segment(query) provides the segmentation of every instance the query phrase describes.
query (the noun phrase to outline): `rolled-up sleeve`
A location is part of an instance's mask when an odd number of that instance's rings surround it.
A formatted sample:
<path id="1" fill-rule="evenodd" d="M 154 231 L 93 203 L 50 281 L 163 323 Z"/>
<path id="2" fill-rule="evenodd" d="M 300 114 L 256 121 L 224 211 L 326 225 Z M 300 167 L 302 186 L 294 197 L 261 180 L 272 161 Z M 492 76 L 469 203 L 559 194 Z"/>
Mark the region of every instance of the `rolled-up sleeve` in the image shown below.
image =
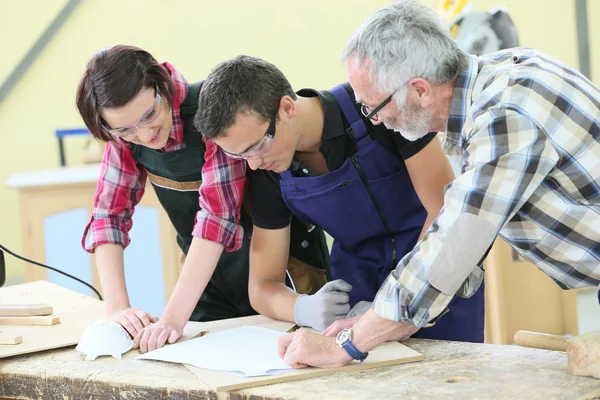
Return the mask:
<path id="1" fill-rule="evenodd" d="M 226 156 L 224 152 L 210 139 L 205 139 L 206 148 L 205 155 L 205 162 L 202 172 L 202 184 L 199 191 L 199 201 L 200 209 L 196 216 L 196 221 L 193 231 L 193 236 L 216 242 L 222 244 L 227 251 L 236 251 L 242 246 L 243 229 L 239 223 L 246 178 L 246 161 L 234 159 Z"/>
<path id="2" fill-rule="evenodd" d="M 130 242 L 128 233 L 132 226 L 132 218 L 135 207 L 142 197 L 145 191 L 146 173 L 144 169 L 139 167 L 133 158 L 129 148 L 123 144 L 107 143 L 104 154 L 99 178 L 94 198 L 92 216 L 84 231 L 82 239 L 82 246 L 88 253 L 93 253 L 97 246 L 105 244 L 118 244 L 127 247 Z"/>

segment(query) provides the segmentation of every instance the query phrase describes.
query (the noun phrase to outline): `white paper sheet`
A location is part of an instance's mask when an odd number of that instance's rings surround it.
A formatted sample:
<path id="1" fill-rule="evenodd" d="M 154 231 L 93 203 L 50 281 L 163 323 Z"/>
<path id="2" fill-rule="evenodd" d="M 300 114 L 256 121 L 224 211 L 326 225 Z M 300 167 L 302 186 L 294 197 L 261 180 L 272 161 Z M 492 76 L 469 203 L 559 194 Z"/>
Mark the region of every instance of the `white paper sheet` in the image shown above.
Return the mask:
<path id="1" fill-rule="evenodd" d="M 138 359 L 148 359 L 189 364 L 197 367 L 226 372 L 236 375 L 249 377 L 275 374 L 287 371 L 291 369 L 277 354 L 277 342 L 279 337 L 285 333 L 265 328 L 252 326 L 244 326 L 237 328 L 223 331 L 167 346 L 136 357 Z"/>

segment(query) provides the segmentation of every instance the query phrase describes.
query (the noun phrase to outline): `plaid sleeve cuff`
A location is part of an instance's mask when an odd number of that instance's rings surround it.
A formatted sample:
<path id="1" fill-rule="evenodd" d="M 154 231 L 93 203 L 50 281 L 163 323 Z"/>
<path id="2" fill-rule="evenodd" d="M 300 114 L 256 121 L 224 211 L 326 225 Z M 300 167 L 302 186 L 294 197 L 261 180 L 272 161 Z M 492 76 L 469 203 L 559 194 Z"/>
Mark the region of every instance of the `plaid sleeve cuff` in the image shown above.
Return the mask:
<path id="1" fill-rule="evenodd" d="M 240 249 L 242 245 L 243 234 L 244 232 L 242 227 L 234 222 L 232 222 L 214 215 L 203 210 L 200 210 L 196 215 L 196 223 L 192 233 L 194 237 L 198 237 L 219 243 L 224 246 L 225 250 L 229 252 L 232 252 Z"/>
<path id="2" fill-rule="evenodd" d="M 400 282 L 394 277 L 394 274 L 390 274 L 380 289 L 373 303 L 373 309 L 382 318 L 416 326 L 420 328 L 430 326 L 442 315 L 447 312 L 447 307 L 452 298 L 442 293 L 428 283 L 423 284 L 422 288 L 418 293 L 414 293 L 406 287 L 402 286 Z"/>
<path id="3" fill-rule="evenodd" d="M 85 251 L 89 253 L 94 253 L 96 247 L 105 244 L 117 244 L 121 245 L 125 248 L 129 245 L 130 239 L 124 224 L 117 218 L 111 217 L 113 218 L 92 219 L 85 229 L 82 239 L 82 246 Z"/>

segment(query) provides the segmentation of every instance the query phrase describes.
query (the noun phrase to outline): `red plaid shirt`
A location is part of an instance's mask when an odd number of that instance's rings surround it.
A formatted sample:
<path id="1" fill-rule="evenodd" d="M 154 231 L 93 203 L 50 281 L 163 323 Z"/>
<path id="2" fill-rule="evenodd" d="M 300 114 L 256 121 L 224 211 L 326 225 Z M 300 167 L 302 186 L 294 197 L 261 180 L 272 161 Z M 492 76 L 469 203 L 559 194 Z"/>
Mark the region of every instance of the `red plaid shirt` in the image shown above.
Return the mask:
<path id="1" fill-rule="evenodd" d="M 94 199 L 92 217 L 83 234 L 82 245 L 86 251 L 93 253 L 96 247 L 103 244 L 119 244 L 126 248 L 130 241 L 128 233 L 132 226 L 132 217 L 135 207 L 144 194 L 147 175 L 145 169 L 133 159 L 129 148 L 124 141 L 118 146 L 110 142 L 106 145 L 99 179 Z M 246 163 L 242 160 L 237 160 L 227 157 L 215 143 L 206 139 L 205 163 L 202 172 L 203 182 L 199 192 L 199 204 L 201 208 L 197 216 L 192 235 L 223 244 L 228 252 L 241 248 L 243 229 L 239 224 L 241 206 L 246 177 Z M 169 73 L 175 85 L 172 114 L 173 124 L 167 143 L 161 151 L 167 152 L 177 150 L 182 147 L 184 133 L 180 112 L 180 105 L 186 98 L 188 84 L 182 75 L 168 62 L 162 64 Z"/>

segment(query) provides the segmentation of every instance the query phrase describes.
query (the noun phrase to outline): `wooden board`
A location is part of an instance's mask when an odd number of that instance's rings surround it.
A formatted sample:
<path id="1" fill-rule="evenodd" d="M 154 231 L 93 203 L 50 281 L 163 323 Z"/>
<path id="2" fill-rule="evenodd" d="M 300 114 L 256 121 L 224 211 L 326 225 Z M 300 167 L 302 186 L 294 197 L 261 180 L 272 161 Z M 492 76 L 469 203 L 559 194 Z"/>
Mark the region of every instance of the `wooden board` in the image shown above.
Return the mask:
<path id="1" fill-rule="evenodd" d="M 5 334 L 0 331 L 0 345 L 14 345 L 18 344 L 22 342 L 22 336 L 18 335 L 10 334 L 11 335 Z"/>
<path id="2" fill-rule="evenodd" d="M 224 392 L 272 384 L 281 383 L 341 373 L 354 372 L 383 367 L 401 364 L 423 360 L 423 356 L 417 352 L 400 343 L 392 342 L 378 347 L 370 352 L 368 358 L 362 363 L 355 361 L 342 367 L 326 369 L 315 368 L 299 369 L 276 375 L 247 378 L 230 374 L 185 365 L 185 367 L 205 383 L 213 388 L 218 392 Z"/>
<path id="3" fill-rule="evenodd" d="M 15 345 L 0 345 L 0 358 L 30 353 L 74 345 L 78 342 L 79 338 L 87 326 L 96 321 L 106 319 L 105 307 L 103 302 L 97 299 L 86 296 L 45 281 L 38 281 L 0 288 L 0 305 L 6 305 L 40 303 L 44 303 L 53 307 L 53 315 L 60 318 L 61 323 L 53 326 L 1 326 L 2 335 L 22 336 L 22 343 Z"/>
<path id="4" fill-rule="evenodd" d="M 342 367 L 327 369 L 310 368 L 298 370 L 294 370 L 281 374 L 266 376 L 247 378 L 230 374 L 200 368 L 188 365 L 183 365 L 204 383 L 213 388 L 218 392 L 223 392 L 273 384 L 324 376 L 344 372 L 353 372 L 423 360 L 423 356 L 419 353 L 400 343 L 393 342 L 382 345 L 371 351 L 368 358 L 362 363 L 356 361 Z M 217 321 L 201 324 L 201 326 L 194 326 L 194 330 L 206 330 L 212 333 L 245 325 L 253 325 L 281 331 L 289 331 L 295 324 L 273 320 L 260 316 L 254 316 L 223 321 Z"/>
<path id="5" fill-rule="evenodd" d="M 52 307 L 45 304 L 21 304 L 17 305 L 0 305 L 0 316 L 32 316 L 51 315 L 53 311 Z"/>
<path id="6" fill-rule="evenodd" d="M 60 322 L 60 317 L 52 315 L 53 316 L 28 316 L 0 317 L 0 325 L 50 325 L 48 326 L 59 324 Z"/>

